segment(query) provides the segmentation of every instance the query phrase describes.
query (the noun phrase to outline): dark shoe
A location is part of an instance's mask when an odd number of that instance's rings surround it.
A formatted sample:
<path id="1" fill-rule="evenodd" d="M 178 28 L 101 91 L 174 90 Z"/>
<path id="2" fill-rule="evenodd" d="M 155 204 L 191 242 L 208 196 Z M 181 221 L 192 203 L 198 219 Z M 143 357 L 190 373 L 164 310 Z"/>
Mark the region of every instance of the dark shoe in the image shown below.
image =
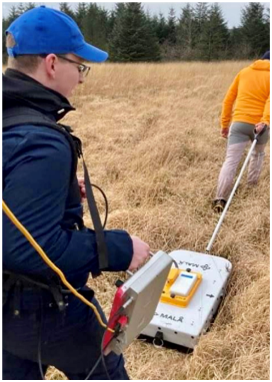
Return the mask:
<path id="1" fill-rule="evenodd" d="M 227 202 L 223 199 L 218 199 L 213 201 L 213 208 L 214 212 L 218 213 L 222 213 L 225 207 L 226 203 Z"/>

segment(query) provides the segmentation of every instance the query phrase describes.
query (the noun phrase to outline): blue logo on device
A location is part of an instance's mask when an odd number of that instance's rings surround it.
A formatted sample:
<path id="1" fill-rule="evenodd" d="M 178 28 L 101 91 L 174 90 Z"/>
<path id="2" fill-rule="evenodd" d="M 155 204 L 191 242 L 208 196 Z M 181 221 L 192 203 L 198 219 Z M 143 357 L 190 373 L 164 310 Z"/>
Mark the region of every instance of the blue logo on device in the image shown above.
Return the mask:
<path id="1" fill-rule="evenodd" d="M 192 279 L 194 277 L 190 275 L 181 274 L 181 277 L 190 278 Z"/>

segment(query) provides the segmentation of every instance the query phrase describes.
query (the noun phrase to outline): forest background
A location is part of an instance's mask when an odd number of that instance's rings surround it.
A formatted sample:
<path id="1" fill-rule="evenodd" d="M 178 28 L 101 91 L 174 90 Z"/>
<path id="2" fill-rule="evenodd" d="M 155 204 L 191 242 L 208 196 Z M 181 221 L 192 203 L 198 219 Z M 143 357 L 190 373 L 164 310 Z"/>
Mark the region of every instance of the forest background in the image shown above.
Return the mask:
<path id="1" fill-rule="evenodd" d="M 87 42 L 99 47 L 109 52 L 109 61 L 116 62 L 200 61 L 233 60 L 253 59 L 261 56 L 270 46 L 270 9 L 258 2 L 245 3 L 245 5 L 241 10 L 240 24 L 238 27 L 228 28 L 219 3 L 199 2 L 195 4 L 187 3 L 178 14 L 173 8 L 169 8 L 168 18 L 162 14 L 152 15 L 144 9 L 142 4 L 138 2 L 124 3 L 116 3 L 114 10 L 106 10 L 97 3 L 79 2 L 74 10 L 65 1 L 59 4 L 59 9 L 73 18 L 79 25 Z M 29 2 L 10 7 L 9 15 L 2 20 L 3 64 L 7 60 L 5 45 L 5 31 L 12 21 L 25 11 L 36 6 L 34 2 Z"/>

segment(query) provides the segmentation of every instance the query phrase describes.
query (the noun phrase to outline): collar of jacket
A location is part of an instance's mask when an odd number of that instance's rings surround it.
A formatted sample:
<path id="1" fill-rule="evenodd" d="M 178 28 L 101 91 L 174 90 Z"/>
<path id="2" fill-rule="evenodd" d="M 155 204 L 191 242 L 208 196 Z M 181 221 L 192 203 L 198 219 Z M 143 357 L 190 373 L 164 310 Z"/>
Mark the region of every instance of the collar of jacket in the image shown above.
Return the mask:
<path id="1" fill-rule="evenodd" d="M 26 75 L 19 71 L 12 69 L 7 69 L 3 77 L 3 110 L 16 106 L 26 106 L 32 108 L 41 112 L 57 122 L 62 118 L 70 111 L 75 110 L 75 109 L 64 96 L 53 90 L 46 87 L 34 79 Z"/>
<path id="2" fill-rule="evenodd" d="M 266 71 L 270 71 L 270 61 L 268 60 L 257 60 L 251 64 L 250 67 L 255 70 Z"/>

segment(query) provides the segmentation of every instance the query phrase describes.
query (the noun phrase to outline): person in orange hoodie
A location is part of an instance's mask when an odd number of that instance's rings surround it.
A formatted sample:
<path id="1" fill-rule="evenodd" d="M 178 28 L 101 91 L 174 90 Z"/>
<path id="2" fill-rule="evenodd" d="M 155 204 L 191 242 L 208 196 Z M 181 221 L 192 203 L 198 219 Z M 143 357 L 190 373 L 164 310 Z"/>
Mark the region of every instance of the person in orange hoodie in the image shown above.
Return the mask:
<path id="1" fill-rule="evenodd" d="M 248 173 L 248 184 L 253 185 L 257 184 L 260 174 L 265 153 L 264 152 L 266 144 L 269 138 L 270 114 L 270 50 L 263 57 L 239 72 L 230 87 L 224 99 L 221 116 L 221 136 L 228 139 L 228 143 L 225 161 L 223 165 L 219 176 L 216 197 L 213 203 L 213 207 L 216 212 L 222 212 L 224 208 L 232 188 L 233 182 L 239 162 L 248 143 L 254 139 L 254 129 L 259 132 L 267 125 L 267 130 L 260 136 L 250 159 Z"/>

